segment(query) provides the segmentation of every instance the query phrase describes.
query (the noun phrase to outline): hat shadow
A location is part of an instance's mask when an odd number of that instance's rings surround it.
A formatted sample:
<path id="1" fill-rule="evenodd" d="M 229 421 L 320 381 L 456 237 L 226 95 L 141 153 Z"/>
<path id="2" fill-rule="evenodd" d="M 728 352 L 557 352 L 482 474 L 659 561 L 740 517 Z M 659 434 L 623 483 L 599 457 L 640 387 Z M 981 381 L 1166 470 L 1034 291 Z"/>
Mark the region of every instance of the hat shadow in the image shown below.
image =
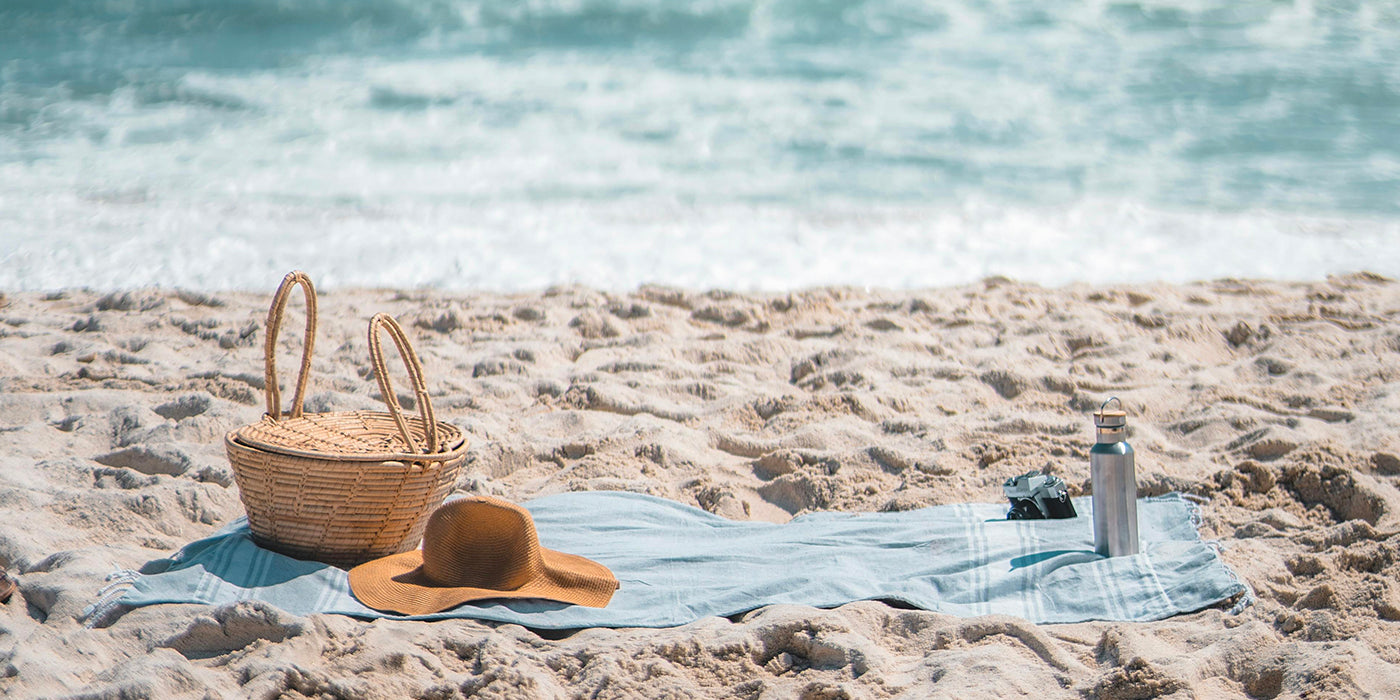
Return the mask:
<path id="1" fill-rule="evenodd" d="M 515 612 L 524 614 L 556 611 L 576 607 L 575 604 L 556 601 L 540 598 L 484 597 L 466 601 L 435 613 L 428 613 L 423 617 L 455 617 L 450 612 L 465 606 L 484 608 L 499 606 Z M 400 584 L 431 587 L 436 585 L 423 573 L 421 566 L 393 576 L 389 579 Z"/>
<path id="2" fill-rule="evenodd" d="M 430 618 L 436 615 L 447 617 L 456 617 L 449 614 L 453 610 L 466 606 L 480 607 L 484 608 L 496 606 L 503 607 L 517 613 L 525 614 L 540 613 L 556 611 L 577 607 L 575 604 L 565 603 L 538 598 L 484 598 L 466 602 L 435 614 L 422 616 Z"/>

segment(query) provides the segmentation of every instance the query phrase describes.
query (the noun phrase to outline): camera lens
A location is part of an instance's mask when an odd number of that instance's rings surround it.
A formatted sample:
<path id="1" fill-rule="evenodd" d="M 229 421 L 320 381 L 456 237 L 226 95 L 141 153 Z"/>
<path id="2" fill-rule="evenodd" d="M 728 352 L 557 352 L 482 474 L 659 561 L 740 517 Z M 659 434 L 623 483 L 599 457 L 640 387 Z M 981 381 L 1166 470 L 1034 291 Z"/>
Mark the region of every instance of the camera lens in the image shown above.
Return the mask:
<path id="1" fill-rule="evenodd" d="M 1045 515 L 1041 512 L 1033 499 L 1011 499 L 1012 506 L 1007 516 L 1008 520 L 1044 519 Z"/>

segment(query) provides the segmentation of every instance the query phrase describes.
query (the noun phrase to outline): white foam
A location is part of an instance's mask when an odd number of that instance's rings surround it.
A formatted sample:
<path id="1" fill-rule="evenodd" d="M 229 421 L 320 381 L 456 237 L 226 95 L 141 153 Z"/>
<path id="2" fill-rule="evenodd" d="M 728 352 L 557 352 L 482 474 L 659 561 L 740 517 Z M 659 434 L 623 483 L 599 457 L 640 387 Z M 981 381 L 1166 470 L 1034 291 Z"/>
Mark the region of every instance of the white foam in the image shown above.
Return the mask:
<path id="1" fill-rule="evenodd" d="M 1063 209 L 968 206 L 953 210 L 930 207 L 831 207 L 798 211 L 782 206 L 730 206 L 534 204 L 363 210 L 345 207 L 313 211 L 294 206 L 266 206 L 232 215 L 219 206 L 190 202 L 99 200 L 55 194 L 39 207 L 9 212 L 2 222 L 5 255 L 0 260 L 0 289 L 37 289 L 77 286 L 116 288 L 153 285 L 209 289 L 263 289 L 290 268 L 308 268 L 324 286 L 437 287 L 451 289 L 525 290 L 575 282 L 621 292 L 651 281 L 688 287 L 777 290 L 823 285 L 911 288 L 965 283 L 996 274 L 1051 286 L 1072 282 L 1188 281 L 1221 277 L 1308 279 L 1363 269 L 1391 276 L 1400 275 L 1397 223 L 1310 219 L 1263 214 L 1210 215 L 1165 213 L 1126 202 L 1085 202 Z"/>
<path id="2" fill-rule="evenodd" d="M 937 7 L 905 0 L 875 0 L 849 9 L 827 4 L 611 0 L 531 3 L 507 8 L 452 1 L 314 7 L 292 3 L 212 9 L 190 21 L 220 38 L 218 60 L 201 66 L 173 6 L 103 34 L 94 48 L 5 63 L 0 89 L 0 288 L 149 285 L 262 289 L 289 267 L 306 266 L 331 284 L 527 289 L 574 281 L 619 290 L 654 281 L 697 287 L 781 289 L 827 284 L 909 287 L 964 282 L 996 273 L 1035 282 L 1185 280 L 1230 276 L 1309 278 L 1362 269 L 1400 276 L 1394 244 L 1400 213 L 1393 191 L 1400 165 L 1388 143 L 1400 138 L 1390 105 L 1400 98 L 1393 8 L 1364 1 L 1354 10 L 1240 6 L 1218 0 L 1166 0 L 1135 6 L 956 2 Z M 327 44 L 283 46 L 285 61 L 238 62 L 249 50 L 238 37 L 285 10 Z M 405 38 L 384 48 L 360 15 L 393 19 Z M 89 27 L 79 6 L 64 6 L 74 26 Z"/>

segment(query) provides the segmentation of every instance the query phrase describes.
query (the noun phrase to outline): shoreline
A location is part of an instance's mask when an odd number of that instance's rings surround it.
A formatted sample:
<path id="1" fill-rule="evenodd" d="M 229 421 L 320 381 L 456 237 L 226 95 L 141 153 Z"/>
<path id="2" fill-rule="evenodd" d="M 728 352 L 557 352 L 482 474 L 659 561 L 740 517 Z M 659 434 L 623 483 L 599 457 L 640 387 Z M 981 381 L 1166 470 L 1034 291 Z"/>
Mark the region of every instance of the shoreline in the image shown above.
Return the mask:
<path id="1" fill-rule="evenodd" d="M 623 288 L 600 286 L 579 279 L 520 288 L 492 287 L 445 287 L 431 282 L 410 286 L 315 282 L 318 293 L 403 295 L 410 294 L 463 299 L 475 297 L 546 297 L 576 291 L 612 297 L 645 295 L 650 291 L 694 297 L 715 293 L 761 297 L 840 292 L 880 295 L 906 295 L 935 294 L 948 289 L 1011 285 L 1051 292 L 1087 288 L 1194 287 L 1220 284 L 1291 285 L 1325 284 L 1333 280 L 1359 279 L 1380 282 L 1396 281 L 1395 277 L 1367 268 L 1356 268 L 1300 277 L 1269 275 L 1226 275 L 1178 280 L 1165 278 L 1110 280 L 1102 281 L 1071 279 L 1056 283 L 1047 283 L 995 272 L 977 278 L 940 285 L 934 284 L 892 286 L 846 283 L 818 283 L 788 287 L 747 287 L 690 285 L 644 280 Z M 199 299 L 268 295 L 262 288 L 165 284 L 157 282 L 150 284 L 126 285 L 61 285 L 41 288 L 19 287 L 0 287 L 0 300 L 9 295 L 67 296 L 72 294 L 111 295 L 155 295 L 187 297 L 192 305 L 202 305 Z M 268 287 L 273 288 L 279 276 L 270 273 L 264 277 Z"/>
<path id="2" fill-rule="evenodd" d="M 261 414 L 263 325 L 271 292 L 113 291 L 7 292 L 0 296 L 0 453 L 0 565 L 19 573 L 20 591 L 0 614 L 0 692 L 17 697 L 132 693 L 176 697 L 276 695 L 541 696 L 608 695 L 783 697 L 1002 696 L 1033 692 L 1050 697 L 1343 697 L 1400 694 L 1400 490 L 1400 284 L 1367 272 L 1312 281 L 1224 280 L 1196 283 L 1043 287 L 995 277 L 969 285 L 911 290 L 816 288 L 793 292 L 699 292 L 652 285 L 614 294 L 575 285 L 518 293 L 333 288 L 323 293 L 307 410 L 373 409 L 378 403 L 366 352 L 365 323 L 378 310 L 396 315 L 416 345 L 438 417 L 461 427 L 473 442 L 457 490 L 521 501 L 570 490 L 628 490 L 669 498 L 733 519 L 780 522 L 807 511 L 901 511 L 935 504 L 1002 501 L 1001 481 L 1029 469 L 1049 469 L 1080 496 L 1088 483 L 1089 411 L 1114 394 L 1128 409 L 1142 497 L 1174 491 L 1210 498 L 1200 531 L 1224 546 L 1222 558 L 1256 590 L 1258 602 L 1234 617 L 1217 608 L 1150 623 L 1097 622 L 1040 626 L 1009 617 L 961 618 L 864 601 L 829 610 L 784 605 L 663 630 L 586 630 L 556 637 L 478 622 L 367 622 L 334 616 L 299 618 L 259 604 L 142 607 L 91 631 L 78 620 L 112 568 L 135 568 L 210 533 L 242 512 L 220 439 Z M 300 351 L 301 300 L 295 293 L 277 356 L 284 388 Z M 401 366 L 389 359 L 396 390 L 407 394 Z"/>

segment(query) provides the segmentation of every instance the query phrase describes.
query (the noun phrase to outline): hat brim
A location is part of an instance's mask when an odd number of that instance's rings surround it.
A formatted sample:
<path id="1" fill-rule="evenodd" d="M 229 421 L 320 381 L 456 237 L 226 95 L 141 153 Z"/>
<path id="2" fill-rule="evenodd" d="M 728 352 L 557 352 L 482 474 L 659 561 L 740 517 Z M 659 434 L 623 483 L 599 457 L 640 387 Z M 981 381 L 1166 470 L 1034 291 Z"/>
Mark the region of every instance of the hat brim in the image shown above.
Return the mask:
<path id="1" fill-rule="evenodd" d="M 470 587 L 447 587 L 434 584 L 422 572 L 423 554 L 421 550 L 414 550 L 370 561 L 349 570 L 349 583 L 354 596 L 370 608 L 408 615 L 425 615 L 443 611 L 471 601 L 494 599 L 541 599 L 598 608 L 605 607 L 619 586 L 616 578 L 606 566 L 580 556 L 540 548 L 544 566 L 539 576 L 516 589 L 504 590 Z"/>

